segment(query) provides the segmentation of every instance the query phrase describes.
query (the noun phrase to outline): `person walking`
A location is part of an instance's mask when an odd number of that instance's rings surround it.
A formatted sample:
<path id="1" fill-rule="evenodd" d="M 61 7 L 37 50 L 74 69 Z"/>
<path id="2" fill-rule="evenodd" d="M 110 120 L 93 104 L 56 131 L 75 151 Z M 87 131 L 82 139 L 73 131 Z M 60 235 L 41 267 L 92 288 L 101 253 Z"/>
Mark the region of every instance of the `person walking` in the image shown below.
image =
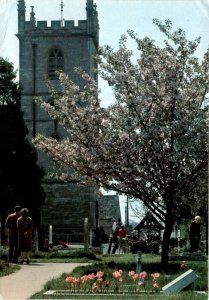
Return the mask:
<path id="1" fill-rule="evenodd" d="M 20 212 L 21 216 L 19 217 L 17 221 L 18 237 L 18 250 L 20 253 L 20 264 L 22 264 L 24 263 L 24 259 L 26 259 L 26 263 L 29 264 L 29 254 L 32 249 L 32 236 L 33 222 L 31 218 L 29 216 L 29 212 L 27 208 L 23 208 Z"/>
<path id="2" fill-rule="evenodd" d="M 190 244 L 190 252 L 197 252 L 199 250 L 200 236 L 200 229 L 201 217 L 199 216 L 195 216 L 194 221 L 191 223 L 189 232 Z"/>
<path id="3" fill-rule="evenodd" d="M 6 220 L 5 225 L 8 231 L 8 232 L 9 252 L 8 257 L 9 262 L 16 263 L 18 263 L 19 252 L 18 251 L 18 240 L 17 221 L 18 217 L 19 219 L 21 207 L 18 205 L 17 204 L 14 208 L 14 213 L 8 215 L 7 219 Z"/>

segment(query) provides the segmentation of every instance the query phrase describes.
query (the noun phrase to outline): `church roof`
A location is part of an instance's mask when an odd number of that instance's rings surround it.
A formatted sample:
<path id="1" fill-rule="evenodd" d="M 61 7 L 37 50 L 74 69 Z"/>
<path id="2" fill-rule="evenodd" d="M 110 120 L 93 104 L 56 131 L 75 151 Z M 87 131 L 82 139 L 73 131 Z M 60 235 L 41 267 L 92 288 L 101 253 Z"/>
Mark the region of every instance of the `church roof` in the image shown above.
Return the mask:
<path id="1" fill-rule="evenodd" d="M 143 228 L 148 228 L 148 229 L 152 227 L 155 228 L 159 229 L 163 229 L 164 227 L 161 221 L 157 219 L 155 215 L 148 211 L 144 217 L 134 229 L 137 230 L 139 230 Z"/>

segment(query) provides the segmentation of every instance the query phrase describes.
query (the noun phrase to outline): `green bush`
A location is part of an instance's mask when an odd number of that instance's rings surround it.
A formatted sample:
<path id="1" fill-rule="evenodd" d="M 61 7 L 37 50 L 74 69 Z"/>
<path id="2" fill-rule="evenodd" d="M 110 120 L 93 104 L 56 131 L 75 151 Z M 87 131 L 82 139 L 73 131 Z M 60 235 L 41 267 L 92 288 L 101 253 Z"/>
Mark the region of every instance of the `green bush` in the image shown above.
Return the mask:
<path id="1" fill-rule="evenodd" d="M 90 260 L 97 260 L 97 258 L 95 254 L 90 252 L 88 252 L 81 250 L 74 250 L 76 251 L 68 250 L 51 250 L 53 251 L 45 252 L 38 251 L 32 253 L 31 258 L 39 259 L 40 258 L 44 259 L 44 258 L 48 259 L 53 258 L 67 258 L 71 259 L 78 258 L 86 258 Z"/>

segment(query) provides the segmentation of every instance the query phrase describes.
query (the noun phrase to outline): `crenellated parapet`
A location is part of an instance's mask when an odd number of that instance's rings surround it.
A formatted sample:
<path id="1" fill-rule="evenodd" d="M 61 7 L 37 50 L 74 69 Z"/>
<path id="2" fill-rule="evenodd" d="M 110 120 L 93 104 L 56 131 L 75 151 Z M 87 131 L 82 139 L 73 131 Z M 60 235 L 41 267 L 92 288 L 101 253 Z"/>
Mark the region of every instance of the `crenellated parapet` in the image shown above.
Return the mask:
<path id="1" fill-rule="evenodd" d="M 86 20 L 78 20 L 78 25 L 75 25 L 74 20 L 52 20 L 50 25 L 48 27 L 47 21 L 36 21 L 35 18 L 34 6 L 31 6 L 30 18 L 29 22 L 25 20 L 26 9 L 25 8 L 25 0 L 19 0 L 18 3 L 18 36 L 27 34 L 34 35 L 42 33 L 47 34 L 53 33 L 54 34 L 68 34 L 72 35 L 81 34 L 92 36 L 98 44 L 98 36 L 99 28 L 97 10 L 96 6 L 93 2 L 93 0 L 87 0 L 86 9 Z"/>
<path id="2" fill-rule="evenodd" d="M 74 20 L 67 20 L 63 22 L 63 26 L 60 21 L 52 20 L 51 22 L 51 26 L 48 26 L 47 21 L 38 21 L 34 26 L 34 23 L 30 21 L 25 21 L 24 32 L 25 34 L 30 33 L 30 34 L 35 33 L 33 34 L 38 33 L 41 31 L 42 33 L 46 33 L 46 34 L 51 32 L 58 31 L 58 30 L 63 33 L 75 34 L 79 34 L 84 33 L 82 34 L 87 34 L 88 29 L 86 20 L 79 20 L 77 25 L 76 26 Z"/>

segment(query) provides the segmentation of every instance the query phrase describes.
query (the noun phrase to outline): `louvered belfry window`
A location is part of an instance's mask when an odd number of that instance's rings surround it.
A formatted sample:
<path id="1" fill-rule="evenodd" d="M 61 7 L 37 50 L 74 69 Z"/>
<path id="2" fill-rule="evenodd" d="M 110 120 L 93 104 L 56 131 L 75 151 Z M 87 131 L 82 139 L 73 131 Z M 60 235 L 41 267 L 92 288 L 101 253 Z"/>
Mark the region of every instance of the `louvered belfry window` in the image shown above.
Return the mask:
<path id="1" fill-rule="evenodd" d="M 55 73 L 55 71 L 59 70 L 63 70 L 64 65 L 63 62 L 63 55 L 61 51 L 59 49 L 55 48 L 49 53 L 48 70 L 48 74 L 50 79 L 57 79 L 57 77 Z"/>

